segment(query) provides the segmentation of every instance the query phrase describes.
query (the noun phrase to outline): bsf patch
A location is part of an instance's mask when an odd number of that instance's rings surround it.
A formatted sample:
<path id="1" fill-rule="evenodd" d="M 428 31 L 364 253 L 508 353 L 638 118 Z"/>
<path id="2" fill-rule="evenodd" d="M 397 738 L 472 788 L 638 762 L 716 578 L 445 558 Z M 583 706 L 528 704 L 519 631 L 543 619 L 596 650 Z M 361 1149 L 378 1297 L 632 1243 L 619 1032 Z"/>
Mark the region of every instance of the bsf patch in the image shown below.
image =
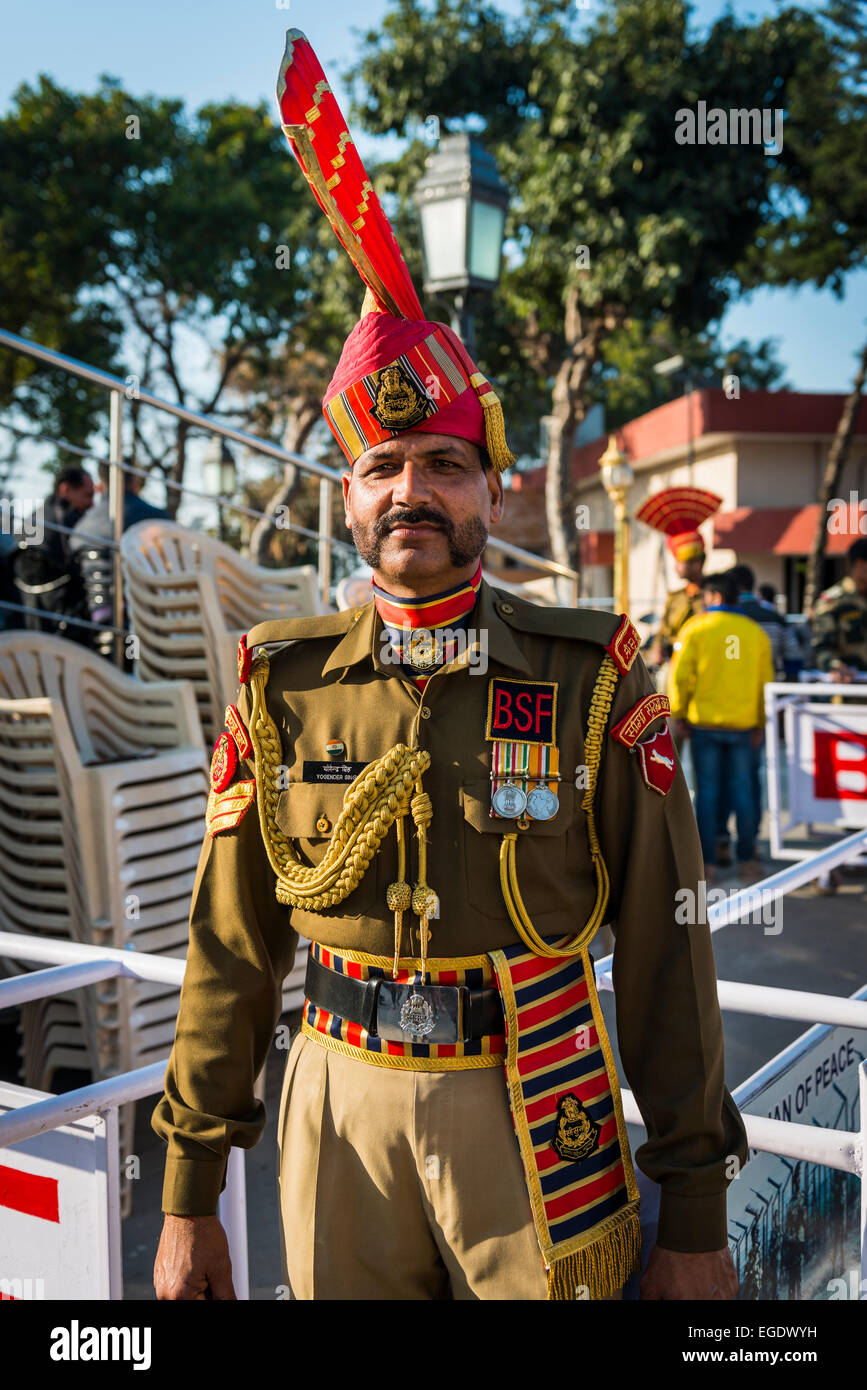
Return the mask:
<path id="1" fill-rule="evenodd" d="M 556 724 L 558 683 L 495 677 L 489 682 L 485 738 L 492 741 L 504 740 L 516 743 L 528 743 L 550 747 L 556 742 Z"/>

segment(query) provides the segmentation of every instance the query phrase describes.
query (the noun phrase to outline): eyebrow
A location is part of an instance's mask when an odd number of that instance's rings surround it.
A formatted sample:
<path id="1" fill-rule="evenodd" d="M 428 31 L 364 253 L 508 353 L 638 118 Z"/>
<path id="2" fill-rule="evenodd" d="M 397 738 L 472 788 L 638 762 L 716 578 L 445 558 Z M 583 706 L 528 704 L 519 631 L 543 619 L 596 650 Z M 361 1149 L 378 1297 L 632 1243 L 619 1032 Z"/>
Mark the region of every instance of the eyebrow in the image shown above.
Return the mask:
<path id="1" fill-rule="evenodd" d="M 447 455 L 464 462 L 465 456 L 462 451 L 457 445 L 449 444 L 434 446 L 420 450 L 417 456 L 424 458 Z M 368 462 L 391 461 L 398 461 L 399 455 L 391 444 L 383 446 L 383 451 L 370 455 Z M 401 449 L 398 444 L 397 450 Z"/>

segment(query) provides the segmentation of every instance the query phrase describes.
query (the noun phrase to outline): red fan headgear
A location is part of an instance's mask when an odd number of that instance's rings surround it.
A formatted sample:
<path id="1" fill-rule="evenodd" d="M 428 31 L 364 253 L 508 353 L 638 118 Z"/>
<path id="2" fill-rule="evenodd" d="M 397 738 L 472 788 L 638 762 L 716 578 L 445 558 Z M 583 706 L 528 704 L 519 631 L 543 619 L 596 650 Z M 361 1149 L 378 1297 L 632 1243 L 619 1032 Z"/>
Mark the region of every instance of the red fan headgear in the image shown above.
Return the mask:
<path id="1" fill-rule="evenodd" d="M 667 547 L 676 560 L 682 562 L 705 556 L 705 547 L 698 526 L 717 511 L 723 499 L 708 491 L 689 487 L 673 487 L 664 490 L 647 499 L 635 513 L 637 519 L 665 534 Z"/>
<path id="2" fill-rule="evenodd" d="M 276 88 L 282 126 L 290 146 L 318 202 L 367 287 L 360 320 L 349 336 L 322 405 L 326 421 L 350 463 L 375 445 L 407 430 L 454 435 L 487 449 L 496 470 L 504 471 L 515 459 L 507 447 L 500 401 L 452 329 L 443 323 L 427 322 L 397 241 L 367 174 L 323 71 L 307 38 L 299 30 L 289 30 Z"/>

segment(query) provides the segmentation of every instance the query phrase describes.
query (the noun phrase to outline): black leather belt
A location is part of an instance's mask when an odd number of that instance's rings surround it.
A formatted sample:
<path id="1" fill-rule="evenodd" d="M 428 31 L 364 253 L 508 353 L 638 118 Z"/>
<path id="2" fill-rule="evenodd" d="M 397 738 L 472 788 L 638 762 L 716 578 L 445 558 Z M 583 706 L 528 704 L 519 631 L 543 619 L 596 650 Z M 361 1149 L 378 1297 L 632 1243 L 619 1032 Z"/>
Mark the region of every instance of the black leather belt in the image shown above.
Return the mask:
<path id="1" fill-rule="evenodd" d="M 506 1029 L 499 991 L 495 988 L 472 989 L 466 986 L 415 985 L 381 978 L 362 981 L 331 970 L 317 961 L 311 953 L 308 958 L 305 982 L 305 996 L 314 1005 L 362 1027 L 372 1036 L 399 1042 L 456 1043 L 493 1035 L 502 1036 Z"/>

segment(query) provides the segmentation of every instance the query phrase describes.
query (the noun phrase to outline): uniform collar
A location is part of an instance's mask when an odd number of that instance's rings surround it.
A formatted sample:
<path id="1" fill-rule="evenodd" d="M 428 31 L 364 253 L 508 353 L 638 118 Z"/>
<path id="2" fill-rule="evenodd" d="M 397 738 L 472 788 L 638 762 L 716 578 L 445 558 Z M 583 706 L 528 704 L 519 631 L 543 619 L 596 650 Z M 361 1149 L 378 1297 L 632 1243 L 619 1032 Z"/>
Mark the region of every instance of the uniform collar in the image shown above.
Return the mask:
<path id="1" fill-rule="evenodd" d="M 488 656 L 489 660 L 530 675 L 530 668 L 501 612 L 509 613 L 513 609 L 506 599 L 496 594 L 491 585 L 483 578 L 479 591 L 477 603 L 470 619 L 470 627 L 475 628 L 479 636 L 487 632 Z M 383 626 L 372 599 L 367 605 L 356 610 L 351 626 L 330 654 L 322 669 L 322 677 L 332 672 L 346 669 L 369 658 L 374 666 L 384 674 L 394 674 L 394 667 L 381 666 L 377 660 L 380 632 Z M 451 664 L 449 669 L 456 669 L 469 663 L 469 652 Z"/>

